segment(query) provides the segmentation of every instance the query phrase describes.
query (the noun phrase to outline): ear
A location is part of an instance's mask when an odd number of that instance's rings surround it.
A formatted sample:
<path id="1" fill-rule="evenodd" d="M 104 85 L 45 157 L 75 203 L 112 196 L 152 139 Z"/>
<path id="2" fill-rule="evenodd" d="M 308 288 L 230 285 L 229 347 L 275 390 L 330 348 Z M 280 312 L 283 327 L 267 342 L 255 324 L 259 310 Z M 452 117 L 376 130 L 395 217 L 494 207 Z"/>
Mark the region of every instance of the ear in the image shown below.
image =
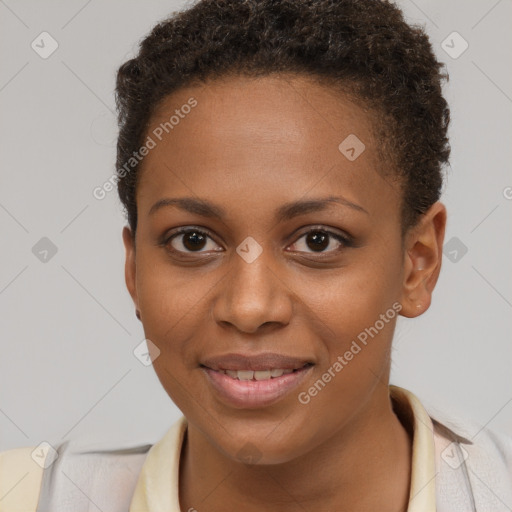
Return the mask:
<path id="1" fill-rule="evenodd" d="M 127 288 L 135 305 L 137 312 L 139 309 L 138 299 L 136 287 L 136 269 L 135 246 L 135 239 L 131 229 L 127 226 L 125 226 L 122 233 L 126 256 L 125 263 L 125 280 Z"/>
<path id="2" fill-rule="evenodd" d="M 419 316 L 430 307 L 432 293 L 437 282 L 441 270 L 443 244 L 447 217 L 445 205 L 436 201 L 427 212 L 422 215 L 417 225 L 411 228 L 405 236 L 404 270 L 401 302 L 402 306 L 401 315 L 411 318 Z"/>

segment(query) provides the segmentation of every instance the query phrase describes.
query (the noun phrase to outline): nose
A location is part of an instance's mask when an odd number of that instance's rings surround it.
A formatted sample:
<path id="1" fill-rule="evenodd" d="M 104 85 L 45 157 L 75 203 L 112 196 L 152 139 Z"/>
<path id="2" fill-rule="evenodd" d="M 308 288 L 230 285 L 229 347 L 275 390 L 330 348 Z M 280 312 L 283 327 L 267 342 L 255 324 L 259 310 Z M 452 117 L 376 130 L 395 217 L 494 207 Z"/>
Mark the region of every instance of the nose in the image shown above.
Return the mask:
<path id="1" fill-rule="evenodd" d="M 222 280 L 222 284 L 218 289 L 213 310 L 214 319 L 220 325 L 224 326 L 229 325 L 244 333 L 253 333 L 271 325 L 275 327 L 287 325 L 290 321 L 293 309 L 292 292 L 287 284 L 284 276 L 277 271 L 276 264 L 272 266 L 264 251 L 257 259 L 249 263 L 237 254 L 233 254 L 233 260 L 227 276 Z"/>

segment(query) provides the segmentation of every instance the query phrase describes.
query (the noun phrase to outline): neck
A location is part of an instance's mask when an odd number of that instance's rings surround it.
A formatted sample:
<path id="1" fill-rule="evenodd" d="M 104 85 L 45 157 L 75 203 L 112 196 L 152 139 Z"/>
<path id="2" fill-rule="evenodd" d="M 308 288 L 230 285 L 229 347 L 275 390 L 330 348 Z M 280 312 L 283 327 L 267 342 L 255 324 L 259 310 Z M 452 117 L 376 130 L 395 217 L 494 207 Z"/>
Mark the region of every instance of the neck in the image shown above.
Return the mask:
<path id="1" fill-rule="evenodd" d="M 321 444 L 303 455 L 287 462 L 274 465 L 247 465 L 227 457 L 209 442 L 199 430 L 189 423 L 180 465 L 180 502 L 182 510 L 206 510 L 216 512 L 242 507 L 245 512 L 254 512 L 263 510 L 296 511 L 300 506 L 306 510 L 334 510 L 344 512 L 359 510 L 406 511 L 409 497 L 411 462 L 411 438 L 393 411 L 388 395 L 388 389 L 382 386 L 379 396 L 374 396 L 366 408 L 354 419 Z"/>

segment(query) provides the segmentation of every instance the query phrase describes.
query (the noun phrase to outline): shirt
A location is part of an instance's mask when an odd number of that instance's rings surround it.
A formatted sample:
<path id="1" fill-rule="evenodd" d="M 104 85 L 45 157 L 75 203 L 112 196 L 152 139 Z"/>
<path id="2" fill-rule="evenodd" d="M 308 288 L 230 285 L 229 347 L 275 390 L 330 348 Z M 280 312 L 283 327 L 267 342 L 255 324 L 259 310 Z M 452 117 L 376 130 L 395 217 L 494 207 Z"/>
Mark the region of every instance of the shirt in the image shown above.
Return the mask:
<path id="1" fill-rule="evenodd" d="M 49 457 L 44 448 L 34 452 L 34 447 L 19 448 L 0 453 L 0 512 L 83 512 L 87 511 L 120 512 L 180 512 L 178 479 L 181 450 L 187 427 L 187 419 L 183 416 L 172 425 L 161 439 L 153 444 L 143 444 L 106 449 L 85 449 L 75 441 L 66 441 L 55 447 L 58 457 L 47 468 L 42 468 Z M 410 496 L 407 512 L 503 512 L 512 510 L 512 438 L 498 435 L 484 428 L 458 426 L 456 431 L 430 416 L 416 396 L 403 388 L 389 386 L 394 412 L 405 426 L 413 432 Z M 476 433 L 470 441 L 471 431 Z"/>

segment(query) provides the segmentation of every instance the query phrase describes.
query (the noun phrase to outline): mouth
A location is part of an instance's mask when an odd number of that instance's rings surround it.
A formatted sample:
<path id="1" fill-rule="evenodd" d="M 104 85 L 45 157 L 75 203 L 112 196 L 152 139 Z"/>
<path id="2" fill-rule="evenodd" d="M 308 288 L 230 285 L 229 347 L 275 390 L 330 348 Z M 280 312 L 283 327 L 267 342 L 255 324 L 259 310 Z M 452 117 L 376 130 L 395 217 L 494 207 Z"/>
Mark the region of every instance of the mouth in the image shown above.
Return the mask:
<path id="1" fill-rule="evenodd" d="M 283 399 L 301 384 L 312 370 L 314 364 L 308 362 L 297 368 L 269 368 L 261 370 L 231 369 L 213 369 L 204 365 L 200 366 L 210 388 L 216 397 L 225 405 L 239 409 L 256 409 L 270 406 Z"/>

